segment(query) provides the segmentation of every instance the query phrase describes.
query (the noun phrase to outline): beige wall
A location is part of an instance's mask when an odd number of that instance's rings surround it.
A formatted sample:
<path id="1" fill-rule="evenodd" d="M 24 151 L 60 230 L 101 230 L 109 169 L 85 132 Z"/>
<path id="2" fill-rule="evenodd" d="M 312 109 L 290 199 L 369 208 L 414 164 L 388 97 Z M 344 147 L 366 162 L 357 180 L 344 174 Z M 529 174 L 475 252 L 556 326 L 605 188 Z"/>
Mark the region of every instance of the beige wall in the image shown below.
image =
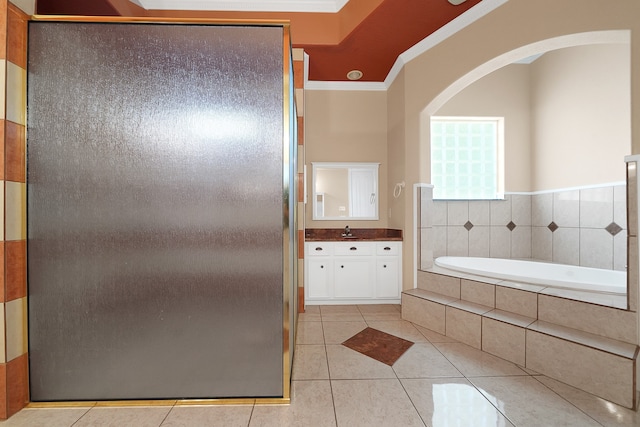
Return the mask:
<path id="1" fill-rule="evenodd" d="M 305 162 L 307 166 L 307 187 L 308 201 L 306 209 L 306 228 L 343 228 L 346 224 L 353 228 L 388 228 L 387 202 L 389 194 L 387 183 L 388 178 L 387 143 L 387 96 L 385 91 L 322 91 L 306 90 L 305 95 Z M 312 162 L 380 162 L 379 175 L 379 221 L 332 220 L 328 221 L 312 221 Z"/>
<path id="2" fill-rule="evenodd" d="M 505 192 L 518 192 L 531 191 L 531 168 L 530 117 L 531 112 L 530 101 L 530 79 L 529 66 L 522 64 L 512 64 L 499 69 L 475 82 L 461 91 L 434 113 L 439 116 L 497 116 L 505 118 Z"/>
<path id="3" fill-rule="evenodd" d="M 548 190 L 625 181 L 625 170 L 622 159 L 631 152 L 630 117 L 630 69 L 628 44 L 597 44 L 558 49 L 546 53 L 530 65 L 512 64 L 499 69 L 471 84 L 448 100 L 435 114 L 443 116 L 505 116 L 505 192 Z"/>
<path id="4" fill-rule="evenodd" d="M 401 195 L 397 198 L 389 197 L 389 228 L 398 229 L 404 229 L 406 201 L 412 199 L 412 182 L 406 179 L 404 168 L 390 167 L 394 165 L 402 164 L 406 156 L 405 138 L 404 117 L 404 87 L 402 83 L 404 80 L 404 73 L 402 70 L 395 80 L 396 84 L 388 90 L 387 95 L 388 126 L 387 135 L 387 153 L 389 165 L 387 188 L 388 194 L 393 194 L 393 186 L 397 183 L 405 181 L 405 187 Z"/>
<path id="5" fill-rule="evenodd" d="M 581 44 L 593 32 L 620 33 L 630 29 L 631 73 L 631 127 L 640 125 L 640 106 L 640 39 L 640 0 L 616 0 L 614 8 L 610 0 L 509 0 L 505 4 L 428 50 L 405 65 L 386 92 L 330 91 L 306 91 L 306 123 L 307 177 L 312 161 L 380 161 L 380 221 L 349 224 L 353 227 L 386 227 L 404 229 L 403 256 L 403 280 L 405 289 L 413 287 L 414 269 L 413 208 L 413 184 L 430 182 L 430 159 L 428 118 L 458 92 L 471 83 L 521 58 L 552 49 Z M 527 190 L 527 173 L 511 172 L 507 191 Z M 311 221 L 311 207 L 307 205 L 307 228 L 344 227 L 340 221 Z M 406 181 L 405 192 L 397 199 L 392 197 L 393 184 Z M 640 155 L 640 135 L 632 130 L 632 153 Z M 526 155 L 526 142 L 522 141 L 509 156 L 520 158 Z M 540 181 L 540 173 L 532 170 L 529 184 L 532 191 L 544 184 L 533 183 L 535 175 Z"/>
<path id="6" fill-rule="evenodd" d="M 625 180 L 624 156 L 631 154 L 630 84 L 629 46 L 621 44 L 604 44 L 566 48 L 548 52 L 532 64 L 532 92 L 533 178 L 534 190 L 546 190 L 615 182 Z"/>
<path id="7" fill-rule="evenodd" d="M 640 125 L 640 108 L 632 106 L 640 104 L 640 19 L 640 2 L 636 0 L 616 0 L 614 8 L 610 0 L 509 0 L 509 1 L 414 59 L 403 67 L 403 79 L 396 79 L 391 85 L 388 93 L 394 93 L 394 99 L 403 98 L 404 104 L 403 142 L 404 158 L 394 160 L 389 166 L 390 174 L 404 176 L 409 186 L 418 182 L 429 182 L 430 172 L 429 139 L 428 117 L 461 88 L 489 73 L 516 60 L 550 49 L 550 45 L 568 43 L 588 37 L 590 32 L 597 32 L 617 30 L 630 30 L 631 50 L 631 126 Z M 405 237 L 403 257 L 413 260 L 413 201 L 407 198 L 405 203 L 403 228 Z M 404 287 L 413 287 L 414 266 L 405 262 L 403 272 Z M 640 153 L 640 135 L 632 130 L 632 153 Z M 388 123 L 395 123 L 396 117 L 390 118 Z"/>

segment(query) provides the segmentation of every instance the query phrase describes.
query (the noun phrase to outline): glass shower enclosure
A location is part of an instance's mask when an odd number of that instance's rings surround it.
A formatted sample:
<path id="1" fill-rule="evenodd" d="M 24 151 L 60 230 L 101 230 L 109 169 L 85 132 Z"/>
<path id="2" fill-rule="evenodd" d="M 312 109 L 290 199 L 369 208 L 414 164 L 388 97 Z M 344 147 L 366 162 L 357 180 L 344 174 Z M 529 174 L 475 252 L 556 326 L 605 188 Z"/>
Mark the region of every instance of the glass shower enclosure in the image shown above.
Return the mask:
<path id="1" fill-rule="evenodd" d="M 28 304 L 31 401 L 51 401 L 243 398 L 288 398 L 295 321 L 296 261 L 295 186 L 295 111 L 288 23 L 137 22 L 106 20 L 88 21 L 44 19 L 29 23 L 28 69 L 27 162 Z"/>

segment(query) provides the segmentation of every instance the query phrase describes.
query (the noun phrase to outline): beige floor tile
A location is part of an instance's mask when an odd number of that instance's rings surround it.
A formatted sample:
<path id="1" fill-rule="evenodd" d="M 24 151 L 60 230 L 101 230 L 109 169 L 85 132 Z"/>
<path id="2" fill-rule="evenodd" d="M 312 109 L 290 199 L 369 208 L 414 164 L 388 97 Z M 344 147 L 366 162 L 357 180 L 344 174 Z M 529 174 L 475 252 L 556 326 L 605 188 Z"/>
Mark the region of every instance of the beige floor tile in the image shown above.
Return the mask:
<path id="1" fill-rule="evenodd" d="M 295 350 L 292 377 L 293 380 L 329 379 L 328 367 L 326 353 L 325 345 L 297 345 Z"/>
<path id="2" fill-rule="evenodd" d="M 95 407 L 91 409 L 72 426 L 76 427 L 119 427 L 123 426 L 150 427 L 157 427 L 163 422 L 172 407 L 160 406 L 162 407 L 127 407 L 121 408 L 109 407 Z"/>
<path id="3" fill-rule="evenodd" d="M 418 330 L 429 342 L 435 343 L 458 342 L 455 339 L 431 330 L 418 325 L 414 325 Z"/>
<path id="4" fill-rule="evenodd" d="M 402 320 L 401 313 L 399 312 L 389 312 L 385 313 L 363 313 L 362 315 L 365 321 L 369 322 L 370 321 L 398 321 Z"/>
<path id="5" fill-rule="evenodd" d="M 324 344 L 324 338 L 323 333 L 322 322 L 299 322 L 297 329 L 297 335 L 296 342 L 298 345 L 307 344 Z"/>
<path id="6" fill-rule="evenodd" d="M 333 322 L 327 322 L 323 324 L 325 344 L 341 344 L 345 341 L 366 328 L 367 324 L 363 321 L 346 322 L 338 321 Z"/>
<path id="7" fill-rule="evenodd" d="M 359 427 L 390 426 L 401 426 L 405 427 L 425 425 L 418 414 L 400 383 L 398 379 L 380 379 L 376 380 L 332 380 L 332 386 L 335 404 L 336 418 L 339 426 Z"/>
<path id="8" fill-rule="evenodd" d="M 396 378 L 394 371 L 390 366 L 341 345 L 326 345 L 330 377 L 332 379 L 368 379 L 391 378 Z"/>
<path id="9" fill-rule="evenodd" d="M 178 406 L 174 407 L 161 425 L 161 427 L 195 427 L 208 426 L 245 427 L 248 425 L 253 409 L 253 405 L 214 405 L 212 406 Z"/>
<path id="10" fill-rule="evenodd" d="M 394 363 L 393 368 L 398 378 L 426 378 L 449 377 L 462 377 L 462 375 L 431 343 L 415 343 Z"/>
<path id="11" fill-rule="evenodd" d="M 363 315 L 370 314 L 398 313 L 401 311 L 401 306 L 398 304 L 364 304 L 362 305 L 358 305 L 358 308 Z"/>
<path id="12" fill-rule="evenodd" d="M 320 307 L 320 311 L 322 315 L 337 314 L 360 314 L 360 310 L 359 310 L 357 305 L 323 305 L 318 307 Z"/>
<path id="13" fill-rule="evenodd" d="M 370 327 L 395 336 L 414 342 L 427 342 L 426 338 L 421 334 L 411 322 L 400 320 L 395 321 L 371 321 L 367 322 Z"/>
<path id="14" fill-rule="evenodd" d="M 24 409 L 5 421 L 0 421 L 0 426 L 5 427 L 68 427 L 72 425 L 90 410 L 89 406 L 80 408 L 30 408 Z"/>
<path id="15" fill-rule="evenodd" d="M 580 427 L 599 426 L 599 424 L 567 401 L 529 375 L 524 377 L 510 376 L 508 377 L 478 377 L 469 379 L 512 423 L 519 427 L 560 426 L 573 426 Z"/>
<path id="16" fill-rule="evenodd" d="M 461 343 L 434 343 L 434 345 L 465 377 L 488 376 L 495 376 L 526 375 L 526 373 L 516 365 L 503 359 L 481 351 Z"/>
<path id="17" fill-rule="evenodd" d="M 305 308 L 305 313 L 310 314 L 320 314 L 320 306 L 318 305 L 306 305 Z"/>
<path id="18" fill-rule="evenodd" d="M 330 381 L 293 381 L 291 392 L 291 405 L 255 405 L 249 425 L 251 427 L 280 427 L 284 426 L 315 427 L 336 426 Z"/>
<path id="19" fill-rule="evenodd" d="M 359 312 L 355 313 L 347 313 L 349 312 L 342 313 L 338 312 L 332 313 L 324 313 L 323 311 L 322 316 L 322 322 L 345 321 L 364 321 L 364 317 Z"/>
<path id="20" fill-rule="evenodd" d="M 313 312 L 298 313 L 298 321 L 301 322 L 317 321 L 321 321 L 321 315 L 319 311 L 315 313 Z"/>
<path id="21" fill-rule="evenodd" d="M 545 376 L 539 375 L 536 379 L 593 418 L 604 426 L 640 426 L 640 413 L 615 404 Z"/>
<path id="22" fill-rule="evenodd" d="M 467 379 L 447 378 L 449 379 L 405 379 L 401 381 L 410 398 L 421 416 L 432 427 L 446 426 L 513 426 Z"/>

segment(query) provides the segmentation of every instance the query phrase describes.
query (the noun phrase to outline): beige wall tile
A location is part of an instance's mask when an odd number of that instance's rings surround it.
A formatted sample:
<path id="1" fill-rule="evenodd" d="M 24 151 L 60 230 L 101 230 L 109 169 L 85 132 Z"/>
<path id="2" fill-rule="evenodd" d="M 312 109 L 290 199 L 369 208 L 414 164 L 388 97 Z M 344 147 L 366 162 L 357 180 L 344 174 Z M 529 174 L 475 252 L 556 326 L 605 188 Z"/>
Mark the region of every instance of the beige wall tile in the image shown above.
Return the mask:
<path id="1" fill-rule="evenodd" d="M 4 195 L 5 190 L 4 181 L 0 180 L 0 206 L 4 206 L 5 204 L 5 193 Z M 5 231 L 4 223 L 5 219 L 3 215 L 0 219 L 0 241 L 6 240 L 4 235 Z"/>
<path id="2" fill-rule="evenodd" d="M 5 208 L 5 240 L 21 240 L 26 239 L 26 184 L 6 181 Z"/>
<path id="3" fill-rule="evenodd" d="M 460 279 L 455 277 L 426 272 L 418 271 L 418 282 L 417 287 L 426 290 L 459 299 L 460 297 Z"/>
<path id="4" fill-rule="evenodd" d="M 564 326 L 634 344 L 637 340 L 637 324 L 636 313 L 607 307 L 539 294 L 538 299 L 538 319 L 551 323 Z"/>
<path id="5" fill-rule="evenodd" d="M 402 296 L 402 318 L 406 320 L 436 332 L 445 335 L 445 306 L 443 305 L 420 298 L 404 294 Z"/>
<path id="6" fill-rule="evenodd" d="M 304 152 L 304 146 L 298 146 L 297 155 L 297 157 L 298 173 L 302 173 L 306 170 L 304 160 L 305 159 Z M 305 217 L 303 216 L 298 218 L 302 223 L 301 219 Z M 309 175 L 306 179 L 310 179 Z"/>
<path id="7" fill-rule="evenodd" d="M 480 315 L 472 313 L 452 307 L 448 306 L 446 308 L 446 335 L 459 341 L 478 349 L 482 348 L 481 336 L 482 328 Z"/>
<path id="8" fill-rule="evenodd" d="M 485 317 L 482 317 L 482 350 L 499 357 L 517 364 L 521 366 L 525 366 L 525 329 L 517 326 L 512 325 Z"/>
<path id="9" fill-rule="evenodd" d="M 8 61 L 7 60 L 6 65 L 6 119 L 22 125 L 26 125 L 26 70 Z"/>
<path id="10" fill-rule="evenodd" d="M 633 404 L 634 392 L 634 361 L 536 332 L 526 330 L 526 367 L 533 370 L 623 406 L 631 408 Z"/>
<path id="11" fill-rule="evenodd" d="M 6 363 L 6 343 L 5 334 L 0 333 L 0 363 Z M 5 303 L 0 303 L 0 331 L 5 331 Z"/>
<path id="12" fill-rule="evenodd" d="M 26 306 L 26 298 L 22 298 L 5 303 L 6 341 L 6 362 L 10 361 L 27 352 L 27 340 L 26 317 L 27 313 Z"/>
<path id="13" fill-rule="evenodd" d="M 537 294 L 532 292 L 525 291 L 501 286 L 496 286 L 496 300 L 495 307 L 501 310 L 507 311 L 528 317 L 537 318 Z"/>
<path id="14" fill-rule="evenodd" d="M 6 99 L 6 63 L 7 63 L 6 59 L 0 59 L 0 99 Z M 5 103 L 0 101 L 0 118 L 4 119 L 6 116 Z"/>
<path id="15" fill-rule="evenodd" d="M 496 286 L 489 284 L 462 279 L 461 282 L 461 299 L 475 303 L 491 307 L 495 307 L 495 298 Z"/>
<path id="16" fill-rule="evenodd" d="M 627 263 L 628 267 L 627 271 L 628 291 L 628 306 L 631 311 L 638 311 L 638 296 L 640 284 L 640 266 L 638 262 L 639 258 L 638 251 L 638 238 L 634 236 L 628 236 L 627 243 L 627 253 L 628 259 Z"/>
<path id="17" fill-rule="evenodd" d="M 627 162 L 627 208 L 628 212 L 627 221 L 628 232 L 629 236 L 638 237 L 638 191 L 637 162 Z"/>

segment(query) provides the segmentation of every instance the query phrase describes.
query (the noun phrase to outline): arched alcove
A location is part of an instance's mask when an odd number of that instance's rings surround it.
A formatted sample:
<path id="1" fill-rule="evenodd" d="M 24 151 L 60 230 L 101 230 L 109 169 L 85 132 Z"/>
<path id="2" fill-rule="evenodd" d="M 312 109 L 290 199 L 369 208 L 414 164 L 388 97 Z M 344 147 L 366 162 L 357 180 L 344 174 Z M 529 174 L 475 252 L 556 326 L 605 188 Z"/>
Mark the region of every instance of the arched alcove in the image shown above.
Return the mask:
<path id="1" fill-rule="evenodd" d="M 613 31 L 599 31 L 571 34 L 539 41 L 504 53 L 476 67 L 453 82 L 432 99 L 420 113 L 420 147 L 425 159 L 430 159 L 430 118 L 435 114 L 450 100 L 467 87 L 495 71 L 522 59 L 561 49 L 583 46 L 603 44 L 613 45 L 611 44 L 630 45 L 630 30 L 615 30 Z M 430 181 L 423 178 L 430 176 L 430 161 L 420 163 L 420 175 L 425 183 Z M 623 156 L 630 153 L 631 145 L 629 140 L 629 148 L 619 158 L 620 180 L 624 180 L 624 167 Z M 539 190 L 539 188 L 531 188 L 527 189 L 519 189 L 516 191 L 526 191 Z M 626 244 L 626 234 L 623 240 Z M 607 149 L 603 143 L 603 150 Z M 626 259 L 626 250 L 624 258 Z"/>

